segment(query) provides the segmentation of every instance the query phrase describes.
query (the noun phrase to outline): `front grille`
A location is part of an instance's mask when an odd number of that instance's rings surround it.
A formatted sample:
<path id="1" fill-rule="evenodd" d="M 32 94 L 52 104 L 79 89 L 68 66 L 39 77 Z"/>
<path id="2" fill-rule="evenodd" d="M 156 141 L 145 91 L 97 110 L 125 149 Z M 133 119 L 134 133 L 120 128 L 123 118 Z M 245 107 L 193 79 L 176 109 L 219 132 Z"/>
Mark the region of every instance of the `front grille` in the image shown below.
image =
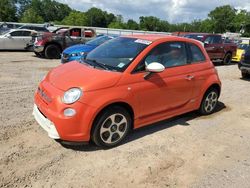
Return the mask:
<path id="1" fill-rule="evenodd" d="M 48 103 L 52 102 L 52 99 L 44 92 L 46 91 L 43 91 L 39 86 L 37 91 L 43 100 Z"/>

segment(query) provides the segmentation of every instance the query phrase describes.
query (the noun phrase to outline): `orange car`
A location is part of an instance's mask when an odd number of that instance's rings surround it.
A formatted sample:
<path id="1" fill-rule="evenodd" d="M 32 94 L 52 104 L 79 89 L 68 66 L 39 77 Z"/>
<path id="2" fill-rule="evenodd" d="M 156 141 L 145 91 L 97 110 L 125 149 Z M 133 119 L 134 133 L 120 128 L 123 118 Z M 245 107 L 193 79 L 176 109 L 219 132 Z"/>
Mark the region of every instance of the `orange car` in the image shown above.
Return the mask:
<path id="1" fill-rule="evenodd" d="M 82 62 L 73 62 L 59 66 L 48 73 L 48 74 L 40 84 L 35 94 L 35 101 L 33 114 L 38 123 L 46 130 L 51 138 L 67 141 L 82 142 L 87 142 L 91 140 L 97 145 L 105 147 L 112 147 L 118 145 L 127 135 L 131 129 L 135 129 L 152 123 L 198 109 L 201 114 L 206 115 L 214 112 L 221 90 L 221 84 L 217 72 L 200 42 L 190 39 L 172 36 L 152 35 L 134 35 L 120 37 L 113 39 L 90 52 Z"/>

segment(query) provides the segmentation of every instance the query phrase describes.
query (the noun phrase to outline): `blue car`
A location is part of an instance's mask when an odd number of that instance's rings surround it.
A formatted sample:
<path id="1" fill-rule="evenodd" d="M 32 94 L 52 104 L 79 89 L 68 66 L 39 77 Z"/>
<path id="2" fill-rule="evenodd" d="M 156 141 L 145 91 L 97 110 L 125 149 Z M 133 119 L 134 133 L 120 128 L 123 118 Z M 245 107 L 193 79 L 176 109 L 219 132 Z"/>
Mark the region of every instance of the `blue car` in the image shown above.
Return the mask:
<path id="1" fill-rule="evenodd" d="M 116 37 L 117 36 L 114 36 L 102 35 L 84 44 L 81 44 L 75 45 L 65 49 L 62 53 L 61 59 L 61 63 L 67 63 L 67 62 L 76 60 L 78 61 L 86 55 L 86 54 L 94 49 L 103 43 L 107 41 Z"/>

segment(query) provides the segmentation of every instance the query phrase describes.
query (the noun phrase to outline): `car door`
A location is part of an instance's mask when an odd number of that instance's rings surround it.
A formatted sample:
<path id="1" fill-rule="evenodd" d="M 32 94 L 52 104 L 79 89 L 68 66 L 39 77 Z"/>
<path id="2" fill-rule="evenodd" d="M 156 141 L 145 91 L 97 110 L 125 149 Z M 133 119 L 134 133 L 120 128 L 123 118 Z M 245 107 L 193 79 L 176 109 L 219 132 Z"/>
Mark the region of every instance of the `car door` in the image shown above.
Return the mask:
<path id="1" fill-rule="evenodd" d="M 220 59 L 222 57 L 223 51 L 223 44 L 221 38 L 221 36 L 217 35 L 219 36 L 215 35 L 217 36 L 209 36 L 205 39 L 204 44 L 205 42 L 205 48 L 211 59 Z"/>
<path id="2" fill-rule="evenodd" d="M 194 77 L 194 86 L 192 100 L 194 103 L 198 97 L 199 98 L 202 86 L 204 86 L 204 84 L 206 80 L 210 75 L 209 76 L 211 68 L 206 68 L 206 64 L 205 66 L 206 61 L 207 61 L 205 56 L 202 51 L 196 44 L 192 43 L 187 43 L 188 55 L 190 65 L 190 69 L 192 69 L 192 74 Z"/>
<path id="3" fill-rule="evenodd" d="M 22 32 L 23 40 L 23 46 L 26 47 L 27 47 L 28 43 L 29 45 L 32 39 L 32 35 L 31 37 L 32 32 L 30 31 L 24 31 Z"/>
<path id="4" fill-rule="evenodd" d="M 152 49 L 146 57 L 140 62 L 131 76 L 131 80 L 136 81 L 133 85 L 133 90 L 139 104 L 140 114 L 140 118 L 142 118 L 162 114 L 170 114 L 176 111 L 185 107 L 190 101 L 192 96 L 193 88 L 194 84 L 192 75 L 192 71 L 186 67 L 187 63 L 187 54 L 185 44 L 184 42 L 165 42 Z M 146 78 L 144 77 L 146 73 L 145 68 L 145 64 L 149 64 L 153 62 L 158 62 L 164 65 L 166 68 L 163 72 L 159 73 L 153 73 Z"/>
<path id="5" fill-rule="evenodd" d="M 11 35 L 6 36 L 5 45 L 6 49 L 17 50 L 21 50 L 25 48 L 27 46 L 23 45 L 25 44 L 24 39 L 22 35 L 23 35 L 23 32 L 21 31 L 13 31 L 9 33 Z"/>

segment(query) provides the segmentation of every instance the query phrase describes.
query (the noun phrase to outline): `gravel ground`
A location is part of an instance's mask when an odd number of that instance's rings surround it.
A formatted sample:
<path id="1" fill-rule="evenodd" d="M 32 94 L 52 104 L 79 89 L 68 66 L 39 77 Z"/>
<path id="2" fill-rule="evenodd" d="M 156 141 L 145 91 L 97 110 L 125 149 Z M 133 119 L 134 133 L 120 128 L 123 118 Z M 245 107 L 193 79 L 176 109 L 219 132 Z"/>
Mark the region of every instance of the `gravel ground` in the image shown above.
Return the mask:
<path id="1" fill-rule="evenodd" d="M 249 80 L 242 80 L 236 64 L 228 66 L 217 66 L 223 87 L 217 112 L 212 115 L 202 117 L 193 112 L 162 122 L 132 132 L 126 142 L 120 146 L 109 150 L 102 150 L 92 145 L 80 146 L 63 146 L 48 137 L 45 131 L 37 124 L 32 116 L 33 96 L 39 82 L 48 71 L 59 64 L 59 60 L 51 60 L 39 59 L 29 52 L 0 52 L 0 148 L 0 187 L 111 187 L 217 187 L 242 187 L 250 187 L 250 91 Z"/>

